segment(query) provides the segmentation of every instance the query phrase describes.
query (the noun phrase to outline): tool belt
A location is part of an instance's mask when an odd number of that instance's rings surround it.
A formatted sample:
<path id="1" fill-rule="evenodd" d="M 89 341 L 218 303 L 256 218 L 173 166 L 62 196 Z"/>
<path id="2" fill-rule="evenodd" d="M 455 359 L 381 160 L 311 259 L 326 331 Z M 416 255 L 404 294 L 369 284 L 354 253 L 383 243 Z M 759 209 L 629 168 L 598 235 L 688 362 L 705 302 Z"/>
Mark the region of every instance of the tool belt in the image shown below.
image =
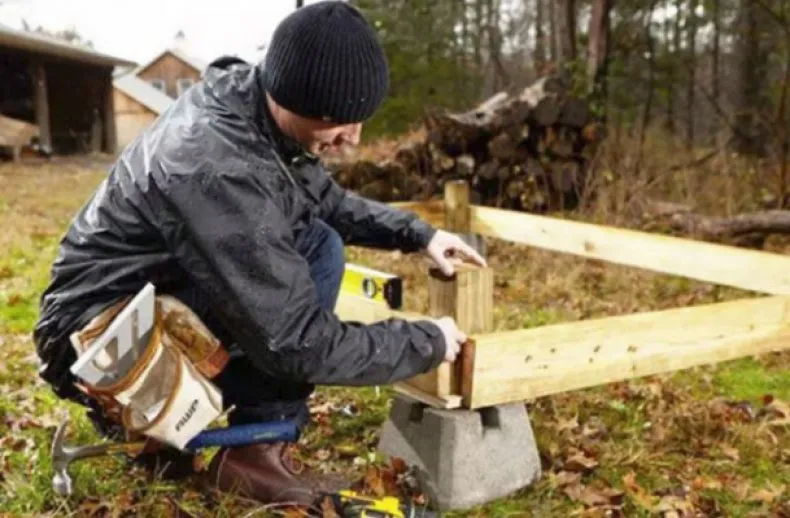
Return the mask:
<path id="1" fill-rule="evenodd" d="M 146 347 L 134 364 L 123 376 L 110 385 L 95 386 L 82 381 L 75 384 L 79 389 L 98 402 L 107 418 L 121 424 L 130 437 L 147 436 L 180 449 L 222 414 L 223 408 L 222 394 L 211 380 L 219 374 L 228 362 L 228 352 L 191 309 L 174 297 L 159 294 L 156 298 L 154 326 Z M 76 333 L 75 348 L 80 347 L 78 354 L 88 349 L 93 341 L 103 333 L 130 299 L 125 299 L 109 307 Z M 113 358 L 109 355 L 103 359 L 103 368 L 112 369 Z"/>

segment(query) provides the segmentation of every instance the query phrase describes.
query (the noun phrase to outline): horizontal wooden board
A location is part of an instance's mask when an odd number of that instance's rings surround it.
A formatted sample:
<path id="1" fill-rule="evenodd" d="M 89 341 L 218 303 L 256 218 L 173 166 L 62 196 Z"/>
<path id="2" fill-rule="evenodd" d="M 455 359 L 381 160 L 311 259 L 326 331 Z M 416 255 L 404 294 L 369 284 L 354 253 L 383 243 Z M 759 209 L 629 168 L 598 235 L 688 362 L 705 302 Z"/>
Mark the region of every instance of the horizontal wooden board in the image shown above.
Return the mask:
<path id="1" fill-rule="evenodd" d="M 419 217 L 437 228 L 444 228 L 445 224 L 445 208 L 442 200 L 432 200 L 428 201 L 406 202 L 392 202 L 388 205 L 398 208 L 416 213 Z"/>
<path id="2" fill-rule="evenodd" d="M 419 320 L 429 318 L 421 314 L 394 310 L 390 309 L 386 304 L 358 295 L 354 295 L 341 291 L 335 309 L 335 313 L 341 320 L 348 321 L 355 321 L 363 323 L 371 323 L 392 318 L 400 318 L 408 320 Z"/>
<path id="3" fill-rule="evenodd" d="M 464 407 L 477 408 L 516 401 L 599 385 L 622 380 L 713 363 L 790 347 L 790 297 L 775 296 L 644 313 L 547 326 L 531 329 L 478 335 L 469 351 L 465 351 L 463 385 Z"/>
<path id="4" fill-rule="evenodd" d="M 668 236 L 554 218 L 487 207 L 471 206 L 471 232 L 541 248 L 645 269 L 768 294 L 790 295 L 790 257 L 776 254 Z"/>
<path id="5" fill-rule="evenodd" d="M 395 391 L 399 393 L 407 396 L 415 400 L 435 408 L 450 409 L 460 408 L 462 405 L 462 396 L 455 394 L 443 396 L 438 396 L 428 392 L 423 391 L 416 387 L 407 383 L 398 383 L 394 385 Z"/>

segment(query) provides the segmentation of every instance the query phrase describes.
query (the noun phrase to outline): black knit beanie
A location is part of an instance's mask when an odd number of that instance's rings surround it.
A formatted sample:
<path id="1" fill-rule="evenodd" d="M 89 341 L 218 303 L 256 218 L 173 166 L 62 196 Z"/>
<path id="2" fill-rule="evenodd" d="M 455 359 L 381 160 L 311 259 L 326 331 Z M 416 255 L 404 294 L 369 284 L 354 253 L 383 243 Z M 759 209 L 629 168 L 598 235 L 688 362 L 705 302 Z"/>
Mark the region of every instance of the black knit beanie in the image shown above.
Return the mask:
<path id="1" fill-rule="evenodd" d="M 266 89 L 277 103 L 290 111 L 307 118 L 325 120 L 340 124 L 362 122 L 372 115 L 385 97 L 389 84 L 389 73 L 386 58 L 375 31 L 356 8 L 339 1 L 324 1 L 300 8 L 283 20 L 276 29 L 266 55 L 263 72 Z"/>

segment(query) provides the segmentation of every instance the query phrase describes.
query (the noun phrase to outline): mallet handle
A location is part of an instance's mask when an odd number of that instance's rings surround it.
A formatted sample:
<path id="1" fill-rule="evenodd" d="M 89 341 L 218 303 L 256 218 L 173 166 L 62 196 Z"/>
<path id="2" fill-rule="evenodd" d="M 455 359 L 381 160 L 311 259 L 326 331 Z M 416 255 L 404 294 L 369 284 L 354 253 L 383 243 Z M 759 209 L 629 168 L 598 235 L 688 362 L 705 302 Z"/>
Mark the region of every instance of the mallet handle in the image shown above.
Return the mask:
<path id="1" fill-rule="evenodd" d="M 224 428 L 205 430 L 192 439 L 186 446 L 186 451 L 211 446 L 241 446 L 261 443 L 284 442 L 293 442 L 298 439 L 299 431 L 295 423 L 290 421 L 276 421 L 274 422 L 245 424 Z"/>

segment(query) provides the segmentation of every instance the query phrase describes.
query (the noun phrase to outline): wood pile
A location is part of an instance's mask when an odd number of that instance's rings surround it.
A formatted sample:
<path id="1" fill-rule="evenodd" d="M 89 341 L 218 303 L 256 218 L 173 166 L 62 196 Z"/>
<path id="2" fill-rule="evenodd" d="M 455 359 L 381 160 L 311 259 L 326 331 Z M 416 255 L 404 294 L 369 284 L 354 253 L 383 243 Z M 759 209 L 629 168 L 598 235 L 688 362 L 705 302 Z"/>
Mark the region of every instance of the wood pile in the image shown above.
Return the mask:
<path id="1" fill-rule="evenodd" d="M 367 197 L 387 202 L 427 199 L 441 194 L 445 181 L 463 178 L 471 183 L 472 203 L 535 212 L 573 208 L 584 189 L 587 165 L 600 138 L 600 128 L 594 121 L 586 102 L 569 94 L 567 85 L 558 77 L 546 77 L 514 94 L 500 92 L 472 110 L 464 113 L 430 112 L 425 117 L 425 139 L 402 146 L 390 157 L 380 163 L 367 160 L 351 163 L 329 164 L 330 169 L 340 184 Z"/>

